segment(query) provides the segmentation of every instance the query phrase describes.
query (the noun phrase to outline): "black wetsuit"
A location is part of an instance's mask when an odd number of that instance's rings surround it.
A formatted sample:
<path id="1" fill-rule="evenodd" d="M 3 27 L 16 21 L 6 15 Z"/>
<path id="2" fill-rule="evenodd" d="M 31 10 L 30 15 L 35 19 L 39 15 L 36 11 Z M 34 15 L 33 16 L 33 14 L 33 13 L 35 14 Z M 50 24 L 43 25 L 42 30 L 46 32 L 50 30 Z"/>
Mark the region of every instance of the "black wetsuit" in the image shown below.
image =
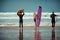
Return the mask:
<path id="1" fill-rule="evenodd" d="M 23 19 L 24 13 L 19 15 L 18 12 L 17 14 L 19 17 L 19 27 L 21 27 L 21 24 L 23 28 Z"/>
<path id="2" fill-rule="evenodd" d="M 50 18 L 51 16 L 52 27 L 55 27 L 55 17 L 56 15 L 55 14 L 51 14 Z"/>
<path id="3" fill-rule="evenodd" d="M 24 13 L 23 15 L 19 15 L 19 19 L 20 17 L 19 22 L 21 24 L 23 24 L 23 17 Z"/>

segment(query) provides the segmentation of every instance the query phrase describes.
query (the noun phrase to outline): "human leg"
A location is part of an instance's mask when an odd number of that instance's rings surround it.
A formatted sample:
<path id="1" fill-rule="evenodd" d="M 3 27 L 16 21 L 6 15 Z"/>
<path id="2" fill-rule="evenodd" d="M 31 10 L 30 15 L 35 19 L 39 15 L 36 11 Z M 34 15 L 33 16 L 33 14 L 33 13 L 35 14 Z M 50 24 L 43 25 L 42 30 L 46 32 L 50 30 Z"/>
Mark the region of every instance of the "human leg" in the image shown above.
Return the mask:
<path id="1" fill-rule="evenodd" d="M 54 31 L 55 27 L 55 23 L 52 23 L 52 28 Z"/>

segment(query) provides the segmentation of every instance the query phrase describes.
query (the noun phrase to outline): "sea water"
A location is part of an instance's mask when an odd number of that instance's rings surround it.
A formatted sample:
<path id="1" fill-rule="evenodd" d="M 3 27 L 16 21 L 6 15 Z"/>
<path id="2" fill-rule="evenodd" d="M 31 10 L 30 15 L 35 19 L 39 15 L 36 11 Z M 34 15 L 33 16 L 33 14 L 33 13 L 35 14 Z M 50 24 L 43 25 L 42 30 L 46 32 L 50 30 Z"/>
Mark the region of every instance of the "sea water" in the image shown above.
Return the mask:
<path id="1" fill-rule="evenodd" d="M 19 18 L 17 14 L 17 12 L 0 12 L 0 25 L 3 24 L 11 24 L 14 25 L 12 24 L 18 25 L 19 23 Z M 25 12 L 25 14 L 23 18 L 23 22 L 25 23 L 22 24 L 27 25 L 31 25 L 31 27 L 34 23 L 33 13 L 35 12 Z M 47 26 L 48 24 L 51 25 L 51 20 L 50 15 L 53 13 L 49 12 L 42 12 L 41 19 L 41 25 Z M 56 17 L 56 23 L 59 24 L 60 22 L 60 12 L 56 12 L 54 13 L 59 16 Z"/>

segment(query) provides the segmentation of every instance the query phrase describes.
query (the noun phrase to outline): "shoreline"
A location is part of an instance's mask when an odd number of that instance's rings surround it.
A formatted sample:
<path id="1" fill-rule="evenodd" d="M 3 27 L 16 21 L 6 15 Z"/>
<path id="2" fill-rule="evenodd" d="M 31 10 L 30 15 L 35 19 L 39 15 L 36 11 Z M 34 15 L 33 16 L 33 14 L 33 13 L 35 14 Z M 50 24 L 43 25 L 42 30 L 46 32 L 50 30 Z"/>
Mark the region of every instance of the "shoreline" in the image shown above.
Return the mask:
<path id="1" fill-rule="evenodd" d="M 17 25 L 0 25 L 0 27 L 15 27 L 19 28 L 19 26 Z M 33 26 L 30 25 L 26 26 L 25 24 L 23 27 L 29 27 L 27 28 L 31 27 L 31 28 L 35 26 L 31 25 Z M 47 27 L 48 28 L 52 26 L 47 26 L 49 25 L 45 26 L 38 26 L 41 27 Z M 54 26 L 56 27 L 60 27 L 59 25 Z"/>
<path id="2" fill-rule="evenodd" d="M 0 27 L 19 27 L 19 25 L 15 24 L 0 24 Z M 26 25 L 23 24 L 24 27 L 29 27 L 27 26 L 32 27 L 35 25 L 31 24 L 33 25 L 30 24 Z M 43 25 L 45 24 L 39 26 L 41 27 L 45 27 L 43 26 L 47 27 L 47 26 L 51 27 L 51 24 L 47 25 Z M 54 25 L 56 26 L 60 26 L 59 24 Z"/>

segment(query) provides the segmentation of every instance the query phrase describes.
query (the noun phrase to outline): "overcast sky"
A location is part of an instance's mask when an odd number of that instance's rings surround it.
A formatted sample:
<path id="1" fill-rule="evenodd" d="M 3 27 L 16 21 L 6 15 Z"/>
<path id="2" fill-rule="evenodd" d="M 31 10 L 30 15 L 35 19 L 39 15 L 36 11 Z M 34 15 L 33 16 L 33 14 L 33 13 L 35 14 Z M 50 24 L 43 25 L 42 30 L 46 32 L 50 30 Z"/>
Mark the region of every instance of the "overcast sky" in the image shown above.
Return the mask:
<path id="1" fill-rule="evenodd" d="M 37 11 L 37 7 L 40 5 L 42 7 L 42 11 L 45 12 L 52 12 L 50 11 L 60 12 L 60 0 L 0 0 L 0 12 L 17 12 L 18 9 L 22 9 L 22 7 L 25 11 L 26 12 L 33 12 Z"/>

